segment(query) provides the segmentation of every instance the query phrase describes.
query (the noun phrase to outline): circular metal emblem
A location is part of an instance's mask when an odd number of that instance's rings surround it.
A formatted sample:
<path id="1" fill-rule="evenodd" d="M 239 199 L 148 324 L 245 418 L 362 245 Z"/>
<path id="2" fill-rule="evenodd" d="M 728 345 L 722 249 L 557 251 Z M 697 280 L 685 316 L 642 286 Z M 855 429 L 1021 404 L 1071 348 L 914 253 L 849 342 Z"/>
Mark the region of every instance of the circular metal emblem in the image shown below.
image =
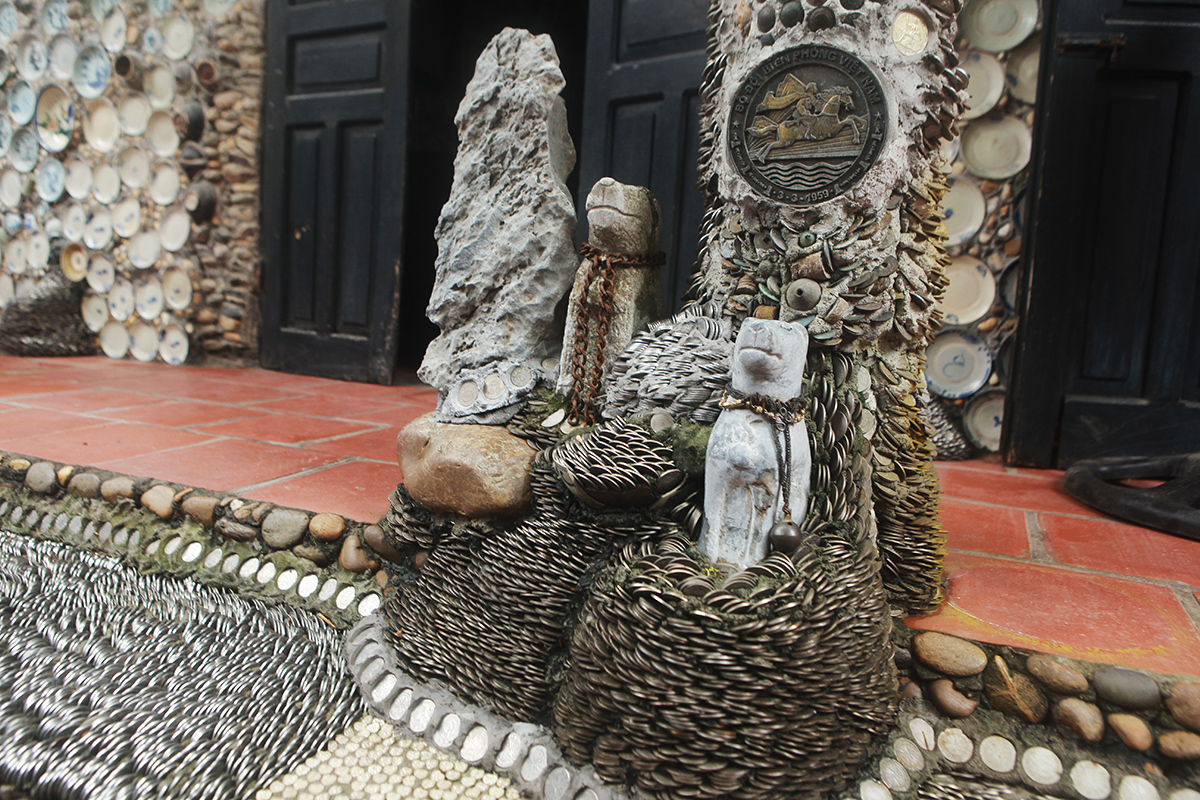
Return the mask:
<path id="1" fill-rule="evenodd" d="M 746 78 L 734 99 L 729 122 L 729 136 L 734 166 L 755 190 L 771 198 L 791 205 L 810 206 L 839 196 L 859 182 L 880 155 L 887 127 L 883 89 L 871 69 L 857 57 L 836 47 L 809 45 L 786 50 L 763 62 Z"/>

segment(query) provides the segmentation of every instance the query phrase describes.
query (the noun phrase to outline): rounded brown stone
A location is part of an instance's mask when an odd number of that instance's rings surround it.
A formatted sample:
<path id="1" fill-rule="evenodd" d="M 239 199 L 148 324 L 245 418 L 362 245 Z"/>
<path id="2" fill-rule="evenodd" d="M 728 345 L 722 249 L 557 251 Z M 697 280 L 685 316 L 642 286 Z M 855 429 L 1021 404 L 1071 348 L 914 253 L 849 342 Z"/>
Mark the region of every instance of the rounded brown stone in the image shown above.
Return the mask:
<path id="1" fill-rule="evenodd" d="M 1168 733 L 1164 733 L 1159 736 L 1158 743 L 1159 751 L 1166 757 L 1177 760 L 1200 760 L 1200 735 L 1187 731 L 1173 731 Z"/>
<path id="2" fill-rule="evenodd" d="M 1058 660 L 1044 655 L 1036 654 L 1027 658 L 1026 667 L 1031 675 L 1052 691 L 1062 694 L 1074 695 L 1081 694 L 1087 690 L 1089 685 L 1085 676 L 1077 670 Z"/>
<path id="3" fill-rule="evenodd" d="M 1175 721 L 1182 726 L 1200 733 L 1200 682 L 1179 682 L 1174 685 L 1166 702 L 1167 707 Z"/>
<path id="4" fill-rule="evenodd" d="M 360 539 L 354 535 L 345 537 L 340 553 L 338 561 L 340 567 L 350 572 L 360 573 L 374 570 L 378 568 L 378 562 L 370 558 L 367 551 L 363 547 Z"/>
<path id="5" fill-rule="evenodd" d="M 1054 707 L 1053 718 L 1059 724 L 1072 730 L 1083 740 L 1092 743 L 1098 743 L 1103 737 L 1105 727 L 1104 720 L 1099 708 L 1093 704 L 1084 701 L 1078 698 L 1070 697 L 1061 701 Z"/>
<path id="6" fill-rule="evenodd" d="M 915 636 L 912 643 L 913 654 L 924 665 L 940 673 L 953 677 L 967 677 L 979 674 L 987 667 L 987 655 L 981 648 L 971 642 L 938 632 L 928 631 Z"/>
<path id="7" fill-rule="evenodd" d="M 988 699 L 994 708 L 1008 714 L 1020 717 L 1033 724 L 1039 723 L 1045 717 L 1048 710 L 1048 703 L 1045 695 L 1035 682 L 1022 673 L 1012 672 L 1002 657 L 997 654 L 983 677 L 984 689 Z"/>
<path id="8" fill-rule="evenodd" d="M 134 482 L 132 478 L 124 476 L 119 476 L 102 482 L 100 489 L 101 495 L 106 501 L 111 503 L 123 498 L 132 498 L 134 493 Z"/>
<path id="9" fill-rule="evenodd" d="M 302 543 L 292 548 L 291 552 L 298 557 L 306 559 L 319 566 L 326 566 L 333 562 L 333 554 L 318 545 L 307 543 Z"/>
<path id="10" fill-rule="evenodd" d="M 174 511 L 174 502 L 175 490 L 170 485 L 160 484 L 151 487 L 142 494 L 140 500 L 141 505 L 162 519 L 167 519 L 171 517 Z"/>
<path id="11" fill-rule="evenodd" d="M 327 542 L 335 541 L 340 538 L 346 527 L 346 522 L 341 516 L 329 513 L 322 513 L 314 515 L 309 522 L 309 530 L 317 540 Z"/>
<path id="12" fill-rule="evenodd" d="M 378 570 L 375 575 L 375 583 L 381 588 L 386 588 L 389 580 L 389 577 L 387 572 L 383 570 Z"/>
<path id="13" fill-rule="evenodd" d="M 924 693 L 919 683 L 907 677 L 901 677 L 899 683 L 899 697 L 902 699 L 924 699 Z"/>
<path id="14" fill-rule="evenodd" d="M 384 531 L 379 525 L 370 525 L 364 529 L 363 536 L 366 543 L 369 547 L 382 557 L 393 562 L 400 561 L 402 556 L 387 539 Z"/>
<path id="15" fill-rule="evenodd" d="M 73 476 L 70 481 L 67 488 L 69 493 L 77 496 L 92 499 L 100 496 L 101 478 L 93 473 L 80 473 Z"/>
<path id="16" fill-rule="evenodd" d="M 928 686 L 928 694 L 934 705 L 945 715 L 954 718 L 962 718 L 969 717 L 978 706 L 979 702 L 968 697 L 960 692 L 949 679 L 942 678 L 931 682 Z"/>
<path id="17" fill-rule="evenodd" d="M 214 519 L 214 511 L 220 501 L 217 497 L 192 494 L 182 500 L 181 506 L 183 513 L 206 526 L 212 526 Z"/>
<path id="18" fill-rule="evenodd" d="M 259 531 L 253 527 L 236 521 L 229 517 L 222 517 L 215 523 L 214 530 L 219 534 L 238 541 L 251 541 L 257 538 Z"/>
<path id="19" fill-rule="evenodd" d="M 1107 716 L 1108 725 L 1127 748 L 1139 751 L 1146 751 L 1153 743 L 1153 736 L 1149 727 L 1145 721 L 1134 715 L 1123 713 L 1114 713 Z"/>
<path id="20" fill-rule="evenodd" d="M 417 570 L 421 570 L 428 558 L 428 551 L 420 551 L 413 556 L 413 568 Z"/>

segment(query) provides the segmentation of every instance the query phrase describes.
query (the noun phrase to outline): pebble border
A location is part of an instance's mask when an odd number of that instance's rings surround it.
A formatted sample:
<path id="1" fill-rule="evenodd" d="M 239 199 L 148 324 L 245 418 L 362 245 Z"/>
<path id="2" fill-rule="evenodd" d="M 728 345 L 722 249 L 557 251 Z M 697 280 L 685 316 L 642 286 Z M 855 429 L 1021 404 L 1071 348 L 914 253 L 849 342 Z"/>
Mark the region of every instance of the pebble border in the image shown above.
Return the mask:
<path id="1" fill-rule="evenodd" d="M 475 705 L 463 701 L 439 681 L 421 682 L 408 675 L 398 664 L 381 617 L 377 614 L 363 618 L 346 634 L 344 654 L 353 679 L 372 712 L 395 727 L 399 735 L 419 737 L 437 749 L 468 764 L 508 778 L 523 796 L 545 800 L 636 800 L 641 795 L 602 783 L 590 766 L 579 768 L 568 763 L 548 728 L 532 723 L 512 722 Z"/>
<path id="2" fill-rule="evenodd" d="M 145 571 L 184 577 L 319 613 L 333 626 L 344 629 L 379 609 L 384 592 L 372 573 L 347 571 L 335 561 L 326 567 L 284 549 L 273 550 L 260 538 L 240 540 L 222 536 L 218 524 L 206 525 L 180 508 L 186 497 L 211 497 L 210 508 L 223 508 L 231 515 L 245 508 L 267 507 L 258 518 L 264 521 L 276 506 L 241 499 L 231 495 L 204 495 L 190 488 L 147 479 L 139 479 L 3 454 L 0 460 L 0 526 L 8 531 L 118 556 Z M 100 498 L 101 487 L 118 482 L 130 489 L 110 500 Z M 345 530 L 342 541 L 358 536 L 358 525 L 338 518 Z M 306 522 L 312 521 L 308 513 L 284 509 L 289 513 L 304 515 Z M 81 483 L 95 490 L 83 492 L 73 489 Z M 358 549 L 367 547 L 358 539 Z"/>

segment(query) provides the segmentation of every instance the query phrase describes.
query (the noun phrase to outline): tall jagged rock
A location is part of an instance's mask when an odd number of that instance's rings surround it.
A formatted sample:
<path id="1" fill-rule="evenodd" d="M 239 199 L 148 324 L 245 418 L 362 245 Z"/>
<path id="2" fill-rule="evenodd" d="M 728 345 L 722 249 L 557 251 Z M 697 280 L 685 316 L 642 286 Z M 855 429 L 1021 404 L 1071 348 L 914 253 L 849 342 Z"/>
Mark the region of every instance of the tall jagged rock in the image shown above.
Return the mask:
<path id="1" fill-rule="evenodd" d="M 428 349 L 418 375 L 445 395 L 454 393 L 461 372 L 516 362 L 536 371 L 555 367 L 563 331 L 562 301 L 572 282 L 578 262 L 574 249 L 576 218 L 573 201 L 564 183 L 575 162 L 575 150 L 567 131 L 565 106 L 559 94 L 565 83 L 550 36 L 509 28 L 497 35 L 482 53 L 455 118 L 459 140 L 452 191 L 437 225 L 438 253 L 436 281 L 426 313 L 441 331 Z M 488 411 L 513 398 L 489 398 Z M 464 416 L 476 403 L 461 403 L 460 416 Z"/>

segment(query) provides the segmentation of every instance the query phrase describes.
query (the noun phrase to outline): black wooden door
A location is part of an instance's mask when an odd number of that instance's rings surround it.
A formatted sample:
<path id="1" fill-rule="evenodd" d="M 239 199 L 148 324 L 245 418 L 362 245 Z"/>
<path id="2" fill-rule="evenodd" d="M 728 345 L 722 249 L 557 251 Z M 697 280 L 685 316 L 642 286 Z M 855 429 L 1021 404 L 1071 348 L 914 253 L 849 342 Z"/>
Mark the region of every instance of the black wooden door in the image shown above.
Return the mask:
<path id="1" fill-rule="evenodd" d="M 390 384 L 395 362 L 400 282 L 408 80 L 410 0 L 269 0 L 267 18 L 267 70 L 264 91 L 263 206 L 263 366 L 290 372 Z"/>
<path id="2" fill-rule="evenodd" d="M 1064 467 L 1084 457 L 1200 452 L 1200 138 L 1200 0 L 1059 0 L 1048 8 L 1035 152 L 1039 152 L 1031 190 L 1028 283 L 1006 425 L 1006 455 L 1013 464 Z"/>
<path id="3" fill-rule="evenodd" d="M 592 0 L 589 13 L 583 135 L 580 150 L 579 214 L 583 221 L 585 197 L 595 182 L 606 175 L 624 183 L 650 187 L 658 199 L 663 213 L 663 248 L 668 259 L 662 274 L 668 309 L 675 309 L 687 288 L 696 256 L 703 205 L 696 183 L 699 140 L 699 89 L 704 69 L 708 0 Z"/>

